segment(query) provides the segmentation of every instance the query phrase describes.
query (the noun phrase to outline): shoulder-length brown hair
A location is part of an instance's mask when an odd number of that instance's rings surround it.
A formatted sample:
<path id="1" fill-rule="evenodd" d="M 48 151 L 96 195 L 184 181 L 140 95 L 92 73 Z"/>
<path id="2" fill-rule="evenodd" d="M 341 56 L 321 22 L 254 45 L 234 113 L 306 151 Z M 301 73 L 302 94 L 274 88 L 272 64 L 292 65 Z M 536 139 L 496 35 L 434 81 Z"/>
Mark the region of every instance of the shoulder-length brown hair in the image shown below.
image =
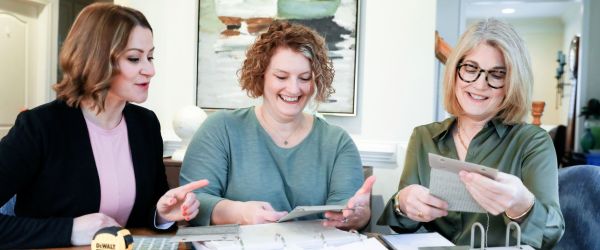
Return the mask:
<path id="1" fill-rule="evenodd" d="M 316 89 L 315 99 L 320 102 L 324 102 L 335 91 L 332 85 L 334 75 L 334 71 L 332 63 L 328 56 L 325 40 L 315 31 L 302 25 L 283 21 L 275 21 L 270 26 L 267 32 L 263 33 L 251 47 L 247 50 L 245 59 L 242 68 L 238 71 L 240 84 L 243 90 L 247 91 L 248 96 L 255 98 L 263 95 L 264 87 L 264 76 L 267 68 L 274 53 L 277 48 L 282 47 L 289 48 L 304 55 L 310 62 Z"/>
<path id="2" fill-rule="evenodd" d="M 84 8 L 77 17 L 70 30 L 63 45 L 60 55 L 60 65 L 63 71 L 63 79 L 53 87 L 57 94 L 57 98 L 63 100 L 71 107 L 78 107 L 83 99 L 91 99 L 93 107 L 100 112 L 104 110 L 104 103 L 113 77 L 119 73 L 117 61 L 126 48 L 131 31 L 137 26 L 153 30 L 142 13 L 134 9 L 108 3 L 95 3 Z"/>
<path id="3" fill-rule="evenodd" d="M 529 55 L 524 41 L 510 25 L 496 19 L 489 19 L 479 22 L 471 26 L 461 37 L 456 47 L 452 52 L 447 61 L 444 79 L 444 104 L 447 111 L 456 117 L 464 112 L 457 100 L 455 91 L 457 72 L 457 66 L 460 62 L 469 52 L 480 44 L 484 43 L 498 49 L 502 55 L 507 68 L 507 74 L 505 80 L 505 97 L 499 106 L 500 110 L 496 117 L 501 119 L 506 124 L 513 124 L 522 123 L 531 105 L 531 97 L 533 81 L 533 77 Z"/>

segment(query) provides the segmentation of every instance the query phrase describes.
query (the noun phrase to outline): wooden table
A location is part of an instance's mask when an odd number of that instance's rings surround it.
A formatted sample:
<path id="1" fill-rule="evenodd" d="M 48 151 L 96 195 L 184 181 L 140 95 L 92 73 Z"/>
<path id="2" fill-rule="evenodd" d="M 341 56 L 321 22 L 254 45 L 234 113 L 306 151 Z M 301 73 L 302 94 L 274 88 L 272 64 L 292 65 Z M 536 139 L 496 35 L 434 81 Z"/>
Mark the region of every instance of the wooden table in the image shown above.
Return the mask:
<path id="1" fill-rule="evenodd" d="M 137 228 L 135 229 L 130 229 L 131 234 L 135 236 L 170 236 L 175 234 L 175 232 L 161 233 L 159 233 L 150 229 L 144 228 Z M 91 245 L 87 245 L 85 246 L 77 246 L 61 248 L 49 248 L 51 249 L 60 250 L 58 249 L 79 250 L 87 250 L 91 249 Z M 180 243 L 178 249 L 192 249 L 191 244 Z M 134 250 L 135 248 L 135 241 L 134 243 Z"/>

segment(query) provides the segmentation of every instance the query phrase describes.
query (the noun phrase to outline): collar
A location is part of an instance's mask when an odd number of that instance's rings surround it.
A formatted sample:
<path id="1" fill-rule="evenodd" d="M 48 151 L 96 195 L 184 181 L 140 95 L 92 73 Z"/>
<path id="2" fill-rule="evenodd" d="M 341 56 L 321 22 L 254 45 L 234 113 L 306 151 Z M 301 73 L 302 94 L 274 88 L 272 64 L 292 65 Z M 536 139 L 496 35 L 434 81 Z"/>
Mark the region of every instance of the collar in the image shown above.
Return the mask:
<path id="1" fill-rule="evenodd" d="M 450 132 L 450 131 L 457 121 L 457 117 L 450 117 L 440 123 L 439 131 L 432 133 L 432 140 L 437 141 L 442 140 L 446 138 Z M 500 118 L 495 117 L 488 121 L 484 127 L 483 130 L 487 129 L 492 126 L 494 130 L 495 128 L 496 133 L 500 138 L 504 136 L 507 132 L 509 125 L 504 124 Z"/>

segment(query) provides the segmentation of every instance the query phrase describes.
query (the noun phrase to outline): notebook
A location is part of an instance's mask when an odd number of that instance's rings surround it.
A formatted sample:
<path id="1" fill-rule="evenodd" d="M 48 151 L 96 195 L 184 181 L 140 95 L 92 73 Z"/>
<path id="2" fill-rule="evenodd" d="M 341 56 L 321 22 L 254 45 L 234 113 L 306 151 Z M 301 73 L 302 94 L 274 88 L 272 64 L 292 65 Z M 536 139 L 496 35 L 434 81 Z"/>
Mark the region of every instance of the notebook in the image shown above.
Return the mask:
<path id="1" fill-rule="evenodd" d="M 253 225 L 246 225 L 240 226 L 240 231 L 238 236 L 235 240 L 225 241 L 215 241 L 193 242 L 194 247 L 198 249 L 227 250 L 242 249 L 249 250 L 288 249 L 321 249 L 329 247 L 336 247 L 364 240 L 367 240 L 366 236 L 355 233 L 345 231 L 332 227 L 324 227 L 322 224 L 323 220 L 313 220 L 311 221 L 293 221 Z"/>
<path id="2" fill-rule="evenodd" d="M 493 179 L 497 176 L 498 170 L 472 163 L 457 160 L 430 153 L 429 154 L 429 163 L 431 167 L 429 189 L 431 194 L 449 203 L 448 211 L 454 211 L 478 213 L 486 213 L 486 210 L 481 207 L 472 197 L 460 179 L 458 173 L 462 170 L 478 173 Z"/>

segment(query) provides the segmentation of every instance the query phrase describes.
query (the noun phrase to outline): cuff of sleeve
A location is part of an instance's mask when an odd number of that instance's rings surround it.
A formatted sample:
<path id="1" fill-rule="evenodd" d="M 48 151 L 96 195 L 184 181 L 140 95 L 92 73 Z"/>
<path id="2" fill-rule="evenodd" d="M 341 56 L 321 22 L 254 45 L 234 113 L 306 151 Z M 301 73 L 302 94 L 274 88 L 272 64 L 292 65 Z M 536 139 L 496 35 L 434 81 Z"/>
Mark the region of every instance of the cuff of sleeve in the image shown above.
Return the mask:
<path id="1" fill-rule="evenodd" d="M 405 232 L 413 232 L 417 230 L 420 226 L 420 222 L 414 221 L 402 215 L 396 214 L 395 209 L 394 199 L 393 198 L 388 201 L 385 207 L 383 212 L 376 225 L 387 225 L 393 228 L 395 231 L 404 233 Z"/>
<path id="2" fill-rule="evenodd" d="M 225 198 L 214 196 L 209 194 L 203 193 L 196 193 L 197 198 L 200 203 L 198 215 L 194 219 L 190 220 L 190 224 L 197 226 L 205 226 L 210 225 L 212 213 L 214 208 L 217 203 Z"/>
<path id="3" fill-rule="evenodd" d="M 155 209 L 154 223 L 154 227 L 157 229 L 164 230 L 168 229 L 173 225 L 176 223 L 171 221 L 162 224 L 158 224 L 158 216 L 159 216 L 156 210 Z"/>
<path id="4" fill-rule="evenodd" d="M 544 235 L 544 231 L 546 222 L 548 216 L 548 212 L 541 202 L 536 198 L 535 202 L 532 209 L 524 220 L 520 224 L 521 229 L 522 233 L 521 238 L 522 243 L 526 244 L 533 247 L 537 249 L 541 248 Z M 504 214 L 503 216 L 505 225 L 513 221 Z M 512 231 L 512 236 L 517 239 L 516 231 Z"/>

